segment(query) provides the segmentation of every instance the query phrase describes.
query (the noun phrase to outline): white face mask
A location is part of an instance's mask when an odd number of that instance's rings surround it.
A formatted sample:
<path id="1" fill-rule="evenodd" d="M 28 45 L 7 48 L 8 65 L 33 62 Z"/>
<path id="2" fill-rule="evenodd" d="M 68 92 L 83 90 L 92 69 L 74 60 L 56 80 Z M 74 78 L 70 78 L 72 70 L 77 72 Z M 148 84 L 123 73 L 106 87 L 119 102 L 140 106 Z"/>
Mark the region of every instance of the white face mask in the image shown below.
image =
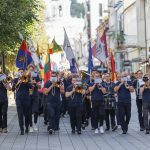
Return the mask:
<path id="1" fill-rule="evenodd" d="M 126 82 L 127 82 L 128 78 L 127 77 L 123 77 L 122 76 L 121 81 Z"/>
<path id="2" fill-rule="evenodd" d="M 76 85 L 80 85 L 78 86 L 82 85 L 82 79 L 81 78 L 77 78 Z"/>
<path id="3" fill-rule="evenodd" d="M 56 82 L 57 81 L 57 77 L 51 77 L 50 80 L 52 82 Z"/>
<path id="4" fill-rule="evenodd" d="M 102 83 L 102 79 L 97 77 L 94 79 L 94 83 L 98 84 L 96 83 Z"/>
<path id="5" fill-rule="evenodd" d="M 31 72 L 31 77 L 37 77 L 37 72 L 33 72 L 35 71 Z"/>

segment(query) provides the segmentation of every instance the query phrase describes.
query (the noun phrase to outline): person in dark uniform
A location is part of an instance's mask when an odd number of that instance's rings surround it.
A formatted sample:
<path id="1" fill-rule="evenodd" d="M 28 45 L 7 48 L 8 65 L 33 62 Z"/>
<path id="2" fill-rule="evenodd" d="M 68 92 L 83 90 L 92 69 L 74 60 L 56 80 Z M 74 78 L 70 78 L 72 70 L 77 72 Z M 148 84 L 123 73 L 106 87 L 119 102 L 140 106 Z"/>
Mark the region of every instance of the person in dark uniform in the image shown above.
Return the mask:
<path id="1" fill-rule="evenodd" d="M 55 132 L 53 131 L 59 130 L 59 123 L 61 107 L 61 101 L 60 94 L 63 93 L 64 93 L 64 85 L 60 84 L 58 81 L 58 77 L 56 72 L 53 72 L 52 71 L 51 76 L 50 80 L 46 82 L 44 90 L 44 94 L 46 95 L 47 111 L 48 119 L 48 130 L 49 134 L 53 134 Z"/>
<path id="2" fill-rule="evenodd" d="M 26 127 L 25 132 L 28 133 L 29 131 L 29 122 L 30 114 L 29 109 L 30 111 L 31 100 L 30 95 L 29 93 L 31 89 L 32 91 L 32 86 L 29 81 L 29 79 L 24 70 L 23 69 L 19 69 L 19 77 L 15 78 L 13 82 L 12 90 L 15 91 L 16 91 L 16 103 L 18 118 L 20 128 L 21 132 L 21 135 L 24 135 L 24 123 L 25 125 L 25 129 Z"/>
<path id="3" fill-rule="evenodd" d="M 4 76 L 5 76 L 4 74 L 0 73 L 0 129 L 0 133 L 2 132 L 6 133 L 8 132 L 7 129 L 7 117 L 8 103 L 7 89 L 11 90 L 10 89 L 10 87 L 9 87 L 5 84 L 3 80 L 1 80 L 3 77 Z"/>
<path id="4" fill-rule="evenodd" d="M 137 73 L 137 78 L 138 79 L 134 80 L 133 85 L 135 90 L 136 96 L 136 102 L 138 113 L 138 118 L 140 127 L 140 131 L 144 131 L 144 126 L 143 115 L 142 106 L 143 108 L 142 101 L 142 94 L 141 96 L 139 90 L 140 92 L 140 85 L 143 84 L 143 79 L 142 81 L 143 75 L 143 74 L 141 70 L 138 70 Z"/>
<path id="5" fill-rule="evenodd" d="M 103 86 L 106 90 L 105 99 L 105 116 L 106 126 L 106 130 L 107 132 L 110 128 L 110 119 L 111 121 L 111 125 L 112 131 L 115 131 L 117 128 L 115 118 L 115 112 L 116 108 L 115 105 L 116 107 L 115 93 L 114 91 L 115 83 L 111 82 L 111 78 L 109 73 L 106 73 L 105 75 L 105 79 L 106 79 L 104 83 L 103 81 Z"/>
<path id="6" fill-rule="evenodd" d="M 100 133 L 104 133 L 103 124 L 104 119 L 104 115 L 105 111 L 104 110 L 104 95 L 102 95 L 106 93 L 106 89 L 104 88 L 102 84 L 102 80 L 100 74 L 100 72 L 96 71 L 94 79 L 94 82 L 90 83 L 89 88 L 90 93 L 91 91 L 91 102 L 92 102 L 93 122 L 95 130 L 95 134 L 99 133 L 99 126 L 98 124 L 100 120 Z"/>
<path id="7" fill-rule="evenodd" d="M 38 116 L 39 112 L 39 96 L 38 87 L 39 89 L 41 85 L 40 83 L 40 79 L 38 74 L 35 70 L 34 66 L 32 65 L 31 64 L 28 68 L 30 72 L 30 80 L 32 87 L 32 92 L 30 96 L 31 96 L 31 100 L 30 115 L 30 127 L 29 132 L 37 131 L 38 130 L 37 125 Z M 34 123 L 33 125 L 32 118 L 32 114 L 34 114 Z"/>
<path id="8" fill-rule="evenodd" d="M 121 82 L 117 82 L 114 90 L 118 93 L 118 109 L 120 118 L 121 126 L 123 133 L 124 134 L 126 134 L 128 130 L 128 126 L 131 116 L 131 93 L 129 92 L 134 92 L 134 89 L 131 83 L 131 81 L 127 81 L 127 73 L 124 72 L 122 73 Z"/>
<path id="9" fill-rule="evenodd" d="M 68 99 L 69 103 L 68 105 L 69 109 L 70 121 L 73 135 L 75 132 L 75 128 L 77 128 L 78 135 L 79 134 L 81 134 L 82 119 L 83 105 L 83 95 L 85 94 L 85 90 L 82 89 L 82 90 L 78 87 L 81 87 L 81 82 L 79 81 L 81 81 L 78 75 L 73 75 L 72 78 L 72 83 L 71 85 L 67 87 L 66 92 L 65 94 L 67 99 Z"/>
<path id="10" fill-rule="evenodd" d="M 147 73 L 147 76 L 146 74 L 143 78 L 144 83 L 145 81 L 144 85 L 141 85 L 140 90 L 140 94 L 143 95 L 142 103 L 143 105 L 143 112 L 144 122 L 144 126 L 146 131 L 145 134 L 149 134 L 150 132 L 150 122 L 148 118 L 149 118 L 150 108 L 150 77 Z"/>

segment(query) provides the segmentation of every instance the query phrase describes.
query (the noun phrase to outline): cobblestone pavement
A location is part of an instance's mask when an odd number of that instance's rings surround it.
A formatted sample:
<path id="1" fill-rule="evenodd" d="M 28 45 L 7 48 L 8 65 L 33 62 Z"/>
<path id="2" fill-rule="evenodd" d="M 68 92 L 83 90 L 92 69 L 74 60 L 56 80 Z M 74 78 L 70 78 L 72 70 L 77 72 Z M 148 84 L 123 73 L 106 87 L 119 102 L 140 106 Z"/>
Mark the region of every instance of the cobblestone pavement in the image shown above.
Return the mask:
<path id="1" fill-rule="evenodd" d="M 30 133 L 23 136 L 22 137 L 19 133 L 18 120 L 16 112 L 15 104 L 13 98 L 11 98 L 9 103 L 8 122 L 8 128 L 9 132 L 6 134 L 4 133 L 0 134 L 0 150 L 126 150 L 149 150 L 150 148 L 150 135 L 145 135 L 145 133 L 139 131 L 139 126 L 137 116 L 137 111 L 135 103 L 135 100 L 132 100 L 132 114 L 131 121 L 129 127 L 129 131 L 127 135 L 122 135 L 122 131 L 119 129 L 115 132 L 105 132 L 102 136 L 102 134 L 95 135 L 90 126 L 85 129 L 87 130 L 82 131 L 82 135 L 72 135 L 71 132 L 68 115 L 66 118 L 61 118 L 60 125 L 60 131 L 55 133 L 54 135 L 49 135 L 46 131 L 46 126 L 44 126 L 43 121 L 43 117 L 40 117 L 39 120 L 38 124 L 39 130 L 38 132 Z"/>

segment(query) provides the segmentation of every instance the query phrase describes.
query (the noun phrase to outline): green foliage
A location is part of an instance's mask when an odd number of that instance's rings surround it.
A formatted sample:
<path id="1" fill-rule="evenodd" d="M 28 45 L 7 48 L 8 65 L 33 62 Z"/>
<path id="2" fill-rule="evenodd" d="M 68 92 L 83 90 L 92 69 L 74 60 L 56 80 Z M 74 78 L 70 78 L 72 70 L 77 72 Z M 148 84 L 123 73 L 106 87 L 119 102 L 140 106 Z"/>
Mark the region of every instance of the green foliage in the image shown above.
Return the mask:
<path id="1" fill-rule="evenodd" d="M 16 45 L 17 47 L 20 42 L 20 40 L 18 36 L 18 32 L 20 32 L 26 37 L 29 35 L 30 31 L 29 29 L 34 22 L 38 20 L 38 18 L 37 13 L 39 8 L 38 3 L 40 1 L 36 0 L 0 0 L 0 51 L 4 51 L 6 55 L 7 54 L 15 54 L 15 51 Z"/>
<path id="2" fill-rule="evenodd" d="M 77 3 L 77 1 L 76 0 L 72 0 L 71 5 L 71 16 L 80 18 L 85 16 L 85 11 L 84 4 Z"/>

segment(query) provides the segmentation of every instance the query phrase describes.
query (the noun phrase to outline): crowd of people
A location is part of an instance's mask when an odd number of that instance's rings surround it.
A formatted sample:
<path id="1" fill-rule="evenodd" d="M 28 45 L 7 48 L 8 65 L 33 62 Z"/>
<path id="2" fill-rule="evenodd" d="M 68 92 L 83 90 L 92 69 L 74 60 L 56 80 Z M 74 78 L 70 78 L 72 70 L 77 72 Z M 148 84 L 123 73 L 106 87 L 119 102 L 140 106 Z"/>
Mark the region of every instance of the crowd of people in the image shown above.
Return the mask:
<path id="1" fill-rule="evenodd" d="M 128 132 L 128 126 L 130 121 L 131 115 L 131 93 L 134 92 L 136 93 L 136 103 L 138 112 L 139 126 L 140 131 L 145 131 L 146 134 L 149 134 L 150 130 L 149 114 L 150 110 L 150 75 L 145 73 L 145 76 L 141 70 L 139 70 L 135 73 L 129 74 L 125 72 L 118 74 L 116 81 L 111 81 L 111 73 L 103 73 L 95 69 L 93 69 L 88 81 L 83 76 L 82 72 L 74 74 L 68 73 L 67 75 L 64 71 L 56 72 L 52 71 L 50 78 L 43 86 L 41 77 L 40 79 L 40 74 L 36 72 L 34 66 L 30 65 L 27 70 L 19 69 L 14 78 L 12 79 L 4 74 L 0 72 L 0 133 L 3 132 L 4 133 L 8 132 L 7 127 L 8 96 L 7 93 L 8 90 L 12 90 L 14 92 L 18 117 L 19 126 L 21 135 L 38 130 L 37 124 L 39 115 L 43 113 L 43 121 L 46 126 L 47 124 L 47 132 L 52 135 L 55 131 L 60 130 L 59 123 L 60 118 L 64 116 L 67 112 L 70 117 L 70 123 L 72 131 L 72 135 L 76 133 L 81 134 L 81 131 L 85 129 L 89 124 L 96 134 L 110 131 L 115 132 L 120 126 L 124 135 Z"/>

